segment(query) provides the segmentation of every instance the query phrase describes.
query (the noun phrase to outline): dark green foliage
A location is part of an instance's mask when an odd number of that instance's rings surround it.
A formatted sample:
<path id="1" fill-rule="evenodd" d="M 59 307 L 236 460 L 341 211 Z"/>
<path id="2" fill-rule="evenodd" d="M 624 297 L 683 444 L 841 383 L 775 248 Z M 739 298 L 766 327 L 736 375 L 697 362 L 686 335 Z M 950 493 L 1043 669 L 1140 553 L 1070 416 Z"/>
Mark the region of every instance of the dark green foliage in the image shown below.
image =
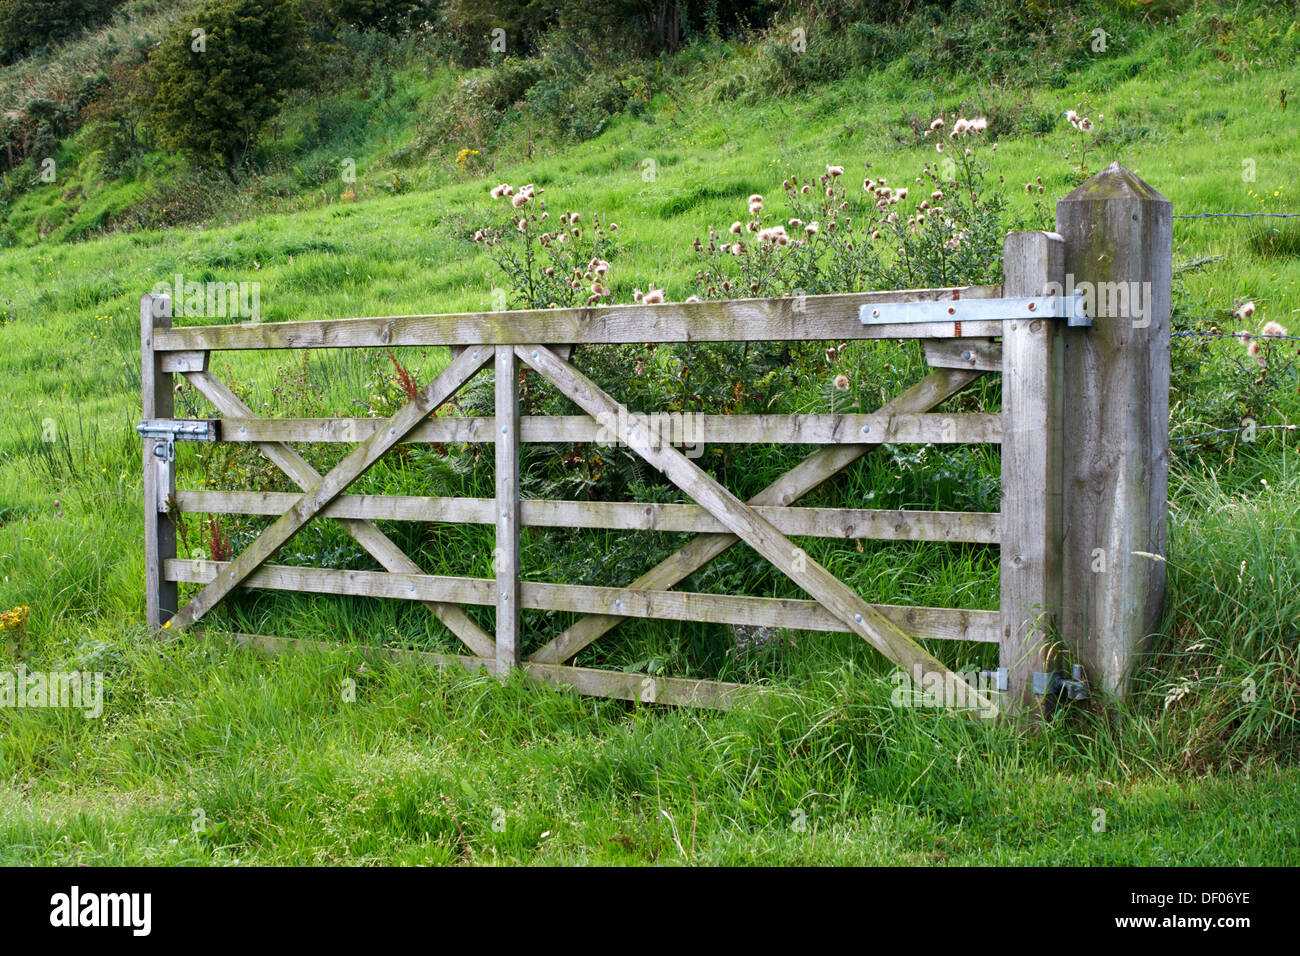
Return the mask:
<path id="1" fill-rule="evenodd" d="M 437 0 L 309 0 L 304 6 L 304 13 L 309 23 L 323 25 L 328 31 L 348 26 L 364 29 L 376 29 L 388 33 L 399 33 L 411 27 L 437 18 L 440 4 Z"/>
<path id="2" fill-rule="evenodd" d="M 200 159 L 220 158 L 230 170 L 239 167 L 262 124 L 274 114 L 285 93 L 303 80 L 305 24 L 294 0 L 208 0 L 196 16 L 180 22 L 151 61 L 156 89 L 150 112 L 163 144 L 184 151 Z M 204 30 L 203 38 L 195 38 L 194 30 Z"/>
<path id="3" fill-rule="evenodd" d="M 32 53 L 42 51 L 52 44 L 75 35 L 82 30 L 99 26 L 124 0 L 3 0 L 0 4 L 0 64 L 8 64 Z"/>

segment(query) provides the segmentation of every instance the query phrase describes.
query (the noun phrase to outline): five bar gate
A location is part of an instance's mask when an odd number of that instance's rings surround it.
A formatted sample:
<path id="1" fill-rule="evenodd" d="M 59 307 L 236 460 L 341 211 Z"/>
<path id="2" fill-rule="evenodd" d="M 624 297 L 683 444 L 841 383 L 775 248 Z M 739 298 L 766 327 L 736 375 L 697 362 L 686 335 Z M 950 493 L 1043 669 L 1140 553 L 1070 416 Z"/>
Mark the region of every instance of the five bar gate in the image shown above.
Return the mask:
<path id="1" fill-rule="evenodd" d="M 143 390 L 148 620 L 182 632 L 239 586 L 419 600 L 465 644 L 468 655 L 418 654 L 434 662 L 504 673 L 519 667 L 531 678 L 593 695 L 684 705 L 727 707 L 745 685 L 581 668 L 565 663 L 628 616 L 856 633 L 914 677 L 932 673 L 960 690 L 973 710 L 1019 709 L 1032 699 L 1033 676 L 1046 668 L 1051 614 L 1059 598 L 1063 329 L 1088 322 L 1074 301 L 1052 293 L 1062 273 L 1063 240 L 1053 233 L 1020 233 L 1007 236 L 1005 285 L 757 300 L 173 328 L 166 296 L 146 296 L 142 302 Z M 703 415 L 703 441 L 820 445 L 818 450 L 746 503 L 738 499 L 660 435 L 654 418 L 628 411 L 566 359 L 574 344 L 921 338 L 931 372 L 872 414 Z M 452 362 L 389 420 L 259 418 L 208 369 L 214 350 L 451 346 Z M 997 612 L 871 604 L 794 545 L 788 535 L 996 543 L 1001 546 L 1001 601 Z M 797 507 L 797 500 L 882 443 L 1001 443 L 1003 503 L 999 514 Z M 619 439 L 689 496 L 696 504 L 520 500 L 519 445 L 523 442 L 593 441 L 612 420 L 621 421 Z M 520 525 L 695 532 L 697 537 L 626 586 L 578 586 L 520 580 Z M 492 442 L 495 446 L 495 499 L 347 495 L 347 488 L 398 442 Z M 427 575 L 374 524 L 375 520 L 490 523 L 496 526 L 495 578 Z M 176 490 L 174 440 L 252 442 L 302 490 L 300 494 Z M 809 594 L 811 601 L 680 592 L 674 586 L 742 540 Z M 276 520 L 230 561 L 188 560 L 176 556 L 175 512 L 272 514 Z M 372 572 L 269 565 L 268 559 L 303 526 L 317 517 L 335 520 L 386 570 Z M 917 637 L 998 643 L 1007 692 L 990 701 L 918 644 Z M 587 414 L 573 417 L 519 416 L 518 371 L 531 367 Z M 430 417 L 474 375 L 491 364 L 495 373 L 495 417 Z M 936 414 L 933 409 L 988 372 L 1002 372 L 1001 414 Z M 521 654 L 520 609 L 557 610 L 586 615 L 526 658 Z M 182 375 L 223 417 L 215 422 L 172 420 L 175 375 Z M 295 441 L 355 442 L 352 452 L 321 476 L 287 443 Z M 495 635 L 484 632 L 461 608 L 464 604 L 495 606 Z M 177 606 L 180 582 L 202 585 L 187 604 Z"/>

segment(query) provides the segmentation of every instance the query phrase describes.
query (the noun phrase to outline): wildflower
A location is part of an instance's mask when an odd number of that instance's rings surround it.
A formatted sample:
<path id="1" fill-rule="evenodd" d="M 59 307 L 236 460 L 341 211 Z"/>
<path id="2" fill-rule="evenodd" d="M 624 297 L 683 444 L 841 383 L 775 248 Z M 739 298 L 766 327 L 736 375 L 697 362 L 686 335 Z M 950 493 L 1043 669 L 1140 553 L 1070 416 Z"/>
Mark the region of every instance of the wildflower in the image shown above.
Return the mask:
<path id="1" fill-rule="evenodd" d="M 618 231 L 618 224 L 614 222 L 608 223 L 608 231 L 613 232 Z"/>
<path id="2" fill-rule="evenodd" d="M 527 228 L 527 218 L 521 218 L 518 223 L 518 230 L 521 232 L 526 232 Z"/>
<path id="3" fill-rule="evenodd" d="M 520 208 L 528 202 L 530 198 L 529 195 L 521 191 L 512 198 L 511 202 L 514 208 Z"/>
<path id="4" fill-rule="evenodd" d="M 512 189 L 508 184 L 502 183 L 490 190 L 490 194 L 491 198 L 496 199 L 502 198 L 511 195 Z"/>
<path id="5" fill-rule="evenodd" d="M 1093 126 L 1092 120 L 1086 117 L 1079 120 L 1078 128 L 1082 131 L 1087 132 L 1092 130 Z"/>
<path id="6" fill-rule="evenodd" d="M 930 123 L 929 130 L 934 131 L 940 129 L 944 125 L 944 121 L 942 117 L 937 117 Z"/>
<path id="7" fill-rule="evenodd" d="M 943 142 L 936 143 L 936 151 L 942 154 L 943 150 L 943 144 Z"/>
<path id="8" fill-rule="evenodd" d="M 959 135 L 963 135 L 967 133 L 969 128 L 969 121 L 964 118 L 958 118 L 955 123 L 951 134 L 951 138 L 956 139 Z"/>
<path id="9" fill-rule="evenodd" d="M 749 206 L 749 213 L 755 216 L 762 212 L 763 206 L 760 200 L 759 202 L 751 202 Z"/>
<path id="10" fill-rule="evenodd" d="M 742 232 L 743 226 L 739 220 L 732 223 L 729 229 L 730 233 L 734 235 L 738 235 Z"/>
<path id="11" fill-rule="evenodd" d="M 1256 307 L 1253 301 L 1248 301 L 1233 312 L 1234 316 L 1241 319 L 1248 319 L 1254 312 Z"/>
<path id="12" fill-rule="evenodd" d="M 1261 335 L 1267 337 L 1283 337 L 1288 335 L 1288 330 L 1275 321 L 1267 322 L 1261 331 Z"/>
<path id="13" fill-rule="evenodd" d="M 747 203 L 751 205 L 758 203 L 762 204 L 763 198 L 760 194 L 753 194 L 748 197 Z"/>
<path id="14" fill-rule="evenodd" d="M 1075 110 L 1072 109 L 1067 111 L 1066 116 L 1068 122 L 1077 128 L 1079 120 L 1079 116 Z"/>
<path id="15" fill-rule="evenodd" d="M 826 168 L 827 174 L 834 178 L 836 178 L 843 175 L 845 169 L 841 166 L 829 165 Z"/>
<path id="16" fill-rule="evenodd" d="M 978 117 L 969 121 L 968 128 L 968 132 L 975 133 L 984 131 L 988 125 L 988 121 L 986 117 Z"/>
<path id="17" fill-rule="evenodd" d="M 908 194 L 908 189 L 905 187 L 896 190 L 896 195 L 899 200 L 905 199 Z"/>
<path id="18" fill-rule="evenodd" d="M 804 224 L 801 219 L 796 218 L 789 219 L 788 225 L 793 228 L 801 228 Z"/>
<path id="19" fill-rule="evenodd" d="M 819 222 L 814 221 L 807 224 L 804 228 L 805 233 L 809 236 L 815 236 L 819 231 Z"/>
<path id="20" fill-rule="evenodd" d="M 697 295 L 690 295 L 683 301 L 686 303 L 697 303 L 701 301 Z"/>
<path id="21" fill-rule="evenodd" d="M 642 304 L 650 305 L 651 304 L 659 304 L 664 302 L 664 294 L 662 289 L 655 289 L 652 285 L 642 297 Z"/>
<path id="22" fill-rule="evenodd" d="M 850 381 L 846 375 L 841 374 L 836 376 L 833 382 L 835 388 L 842 391 L 848 391 L 850 386 Z"/>

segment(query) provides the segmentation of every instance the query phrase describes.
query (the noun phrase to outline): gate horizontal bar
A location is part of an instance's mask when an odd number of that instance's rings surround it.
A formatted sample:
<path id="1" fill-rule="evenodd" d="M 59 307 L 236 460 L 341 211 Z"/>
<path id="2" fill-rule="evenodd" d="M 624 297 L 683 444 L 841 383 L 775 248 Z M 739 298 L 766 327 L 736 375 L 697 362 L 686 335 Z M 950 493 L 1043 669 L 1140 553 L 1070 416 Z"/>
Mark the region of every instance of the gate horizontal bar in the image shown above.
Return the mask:
<path id="1" fill-rule="evenodd" d="M 783 534 L 825 538 L 952 542 L 995 544 L 1000 541 L 1000 515 L 995 512 L 950 512 L 911 510 L 814 508 L 759 506 L 755 510 Z M 681 503 L 603 502 L 525 499 L 521 501 L 522 523 L 526 526 L 693 533 L 726 533 L 727 528 L 700 505 Z M 329 518 L 455 523 L 494 524 L 496 510 L 493 499 L 386 495 L 341 495 L 321 513 Z M 202 490 L 177 492 L 174 497 L 176 510 L 183 513 L 280 515 L 299 498 L 294 493 Z"/>
<path id="2" fill-rule="evenodd" d="M 647 703 L 719 709 L 728 709 L 746 698 L 752 698 L 766 691 L 760 686 L 709 680 L 701 680 L 523 661 L 519 667 L 527 677 L 537 683 L 568 689 L 584 695 Z M 228 635 L 213 635 L 238 645 L 250 647 L 270 656 L 307 650 L 322 652 L 359 652 L 368 659 L 425 664 L 441 667 L 456 665 L 472 672 L 482 671 L 495 676 L 498 662 L 492 658 L 419 651 L 402 648 L 330 643 L 256 634 L 236 633 Z"/>
<path id="3" fill-rule="evenodd" d="M 864 325 L 857 320 L 860 306 L 911 301 L 967 301 L 1001 295 L 1000 285 L 889 291 L 828 295 L 602 307 L 333 319 L 294 322 L 155 328 L 152 347 L 158 352 L 246 349 L 290 349 L 419 346 L 491 347 L 495 345 L 631 344 L 685 342 L 794 341 L 899 338 L 954 337 L 953 321 L 947 318 L 930 324 Z M 968 335 L 999 336 L 1001 321 L 968 323 L 963 332 Z"/>
<path id="4" fill-rule="evenodd" d="M 629 411 L 626 421 L 600 422 L 588 416 L 525 416 L 520 419 L 521 441 L 528 443 L 592 443 L 618 445 L 621 427 L 634 422 L 655 428 L 667 441 L 678 447 L 708 444 L 935 444 L 1000 443 L 1002 415 L 994 413 L 734 415 L 672 414 L 655 415 Z M 330 419 L 226 418 L 223 427 L 223 440 L 239 442 L 290 442 L 355 443 L 369 438 L 384 422 L 373 418 Z M 494 418 L 449 416 L 429 419 L 412 430 L 405 441 L 421 443 L 487 443 L 495 439 Z"/>
<path id="5" fill-rule="evenodd" d="M 546 583 L 522 581 L 520 606 L 529 609 L 728 624 L 838 633 L 850 632 L 842 621 L 815 601 Z M 244 584 L 251 588 L 494 606 L 496 599 L 494 580 L 487 578 L 403 574 L 273 565 L 264 565 L 246 578 Z M 870 605 L 914 637 L 992 643 L 999 640 L 1000 612 L 896 605 Z M 172 559 L 164 562 L 166 580 L 204 585 L 215 579 L 230 562 Z"/>

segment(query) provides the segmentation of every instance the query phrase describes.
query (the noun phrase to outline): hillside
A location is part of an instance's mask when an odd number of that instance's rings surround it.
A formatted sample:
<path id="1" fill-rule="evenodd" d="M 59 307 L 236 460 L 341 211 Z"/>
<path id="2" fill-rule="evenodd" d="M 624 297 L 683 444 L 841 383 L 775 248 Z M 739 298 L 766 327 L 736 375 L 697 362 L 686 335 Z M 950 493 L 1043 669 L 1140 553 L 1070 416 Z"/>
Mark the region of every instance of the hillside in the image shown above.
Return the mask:
<path id="1" fill-rule="evenodd" d="M 436 651 L 454 643 L 427 618 L 379 601 L 248 595 L 220 614 L 219 626 L 340 643 L 339 652 L 268 660 L 210 643 L 145 641 L 140 586 L 139 296 L 163 282 L 258 282 L 261 320 L 492 310 L 525 294 L 474 235 L 510 212 L 487 193 L 497 183 L 536 184 L 553 215 L 570 209 L 605 223 L 611 302 L 657 285 L 671 302 L 706 293 L 695 275 L 717 265 L 692 244 L 743 217 L 754 192 L 785 220 L 799 199 L 781 188 L 841 165 L 852 188 L 867 175 L 909 185 L 943 157 L 926 131 L 933 118 L 986 117 L 987 130 L 967 140 L 999 229 L 1049 227 L 1055 200 L 1110 161 L 1122 162 L 1173 201 L 1175 213 L 1300 213 L 1293 97 L 1300 88 L 1300 27 L 1273 4 L 1190 4 L 1181 16 L 1146 5 L 1079 4 L 1031 30 L 961 2 L 852 26 L 810 15 L 804 54 L 783 53 L 799 11 L 685 37 L 676 51 L 592 54 L 570 75 L 559 43 L 478 65 L 459 61 L 439 30 L 331 32 L 316 83 L 288 91 L 238 169 L 218 169 L 139 137 L 111 163 L 102 102 L 49 131 L 57 181 L 42 184 L 38 152 L 11 165 L 0 207 L 0 609 L 30 608 L 11 659 L 108 673 L 111 708 L 100 722 L 64 712 L 0 710 L 0 860 L 13 863 L 626 862 L 1293 864 L 1300 798 L 1299 484 L 1290 425 L 1300 424 L 1300 352 L 1283 337 L 1252 351 L 1233 337 L 1180 336 L 1173 347 L 1170 597 L 1167 618 L 1132 702 L 1114 722 L 1089 712 L 1066 715 L 1033 737 L 890 708 L 888 675 L 867 648 L 836 637 L 745 658 L 723 626 L 637 626 L 592 653 L 604 667 L 767 680 L 776 691 L 770 709 L 703 715 L 624 706 L 470 676 L 364 663 L 347 645 L 367 640 Z M 1175 333 L 1259 332 L 1269 321 L 1300 331 L 1300 218 L 1181 218 L 1175 220 Z M 214 356 L 213 370 L 252 405 L 301 416 L 390 414 L 400 399 L 399 366 L 425 381 L 448 363 L 444 349 Z M 133 0 L 103 27 L 0 69 L 0 102 L 27 125 L 30 101 L 68 102 L 88 69 L 110 75 L 174 28 L 189 4 Z M 856 545 L 849 540 L 816 553 L 880 599 L 988 608 L 997 602 L 997 549 Z M 882 507 L 996 507 L 996 460 L 967 449 L 920 460 L 902 449 L 846 475 L 834 491 Z M 921 358 L 904 345 L 856 346 L 837 362 L 856 382 L 843 399 L 822 369 L 761 398 L 774 411 L 833 409 L 890 395 L 915 378 Z M 537 579 L 621 577 L 677 540 L 537 534 L 526 553 Z M 491 459 L 458 448 L 366 477 L 385 493 L 491 494 Z M 661 482 L 616 463 L 567 470 L 539 454 L 534 473 L 572 497 L 628 491 L 650 500 L 675 500 Z M 431 573 L 490 574 L 491 528 L 401 538 Z M 181 483 L 280 488 L 256 454 L 207 461 L 185 448 Z M 790 588 L 741 553 L 694 584 L 783 597 Z M 709 461 L 739 494 L 785 468 L 780 457 L 753 449 Z M 313 530 L 287 549 L 339 568 L 365 564 L 341 534 Z M 238 543 L 263 525 L 193 522 L 183 552 L 210 552 L 223 534 Z M 619 357 L 592 352 L 587 368 L 634 381 Z M 678 381 L 668 367 L 634 383 L 647 396 Z M 182 390 L 177 414 L 205 415 L 206 405 Z M 992 260 L 965 265 L 962 282 L 1001 267 Z M 1108 832 L 1090 830 L 1096 806 L 1111 813 Z M 790 825 L 803 807 L 820 840 Z M 200 835 L 190 829 L 195 807 L 215 824 Z M 982 409 L 996 406 L 995 389 L 968 397 Z M 342 679 L 357 681 L 357 701 L 340 701 Z M 1093 121 L 1086 133 L 1066 122 L 1071 109 Z M 1108 26 L 1105 50 L 1093 50 L 1095 24 Z M 962 664 L 989 666 L 977 647 Z M 494 808 L 516 823 L 497 832 Z"/>

